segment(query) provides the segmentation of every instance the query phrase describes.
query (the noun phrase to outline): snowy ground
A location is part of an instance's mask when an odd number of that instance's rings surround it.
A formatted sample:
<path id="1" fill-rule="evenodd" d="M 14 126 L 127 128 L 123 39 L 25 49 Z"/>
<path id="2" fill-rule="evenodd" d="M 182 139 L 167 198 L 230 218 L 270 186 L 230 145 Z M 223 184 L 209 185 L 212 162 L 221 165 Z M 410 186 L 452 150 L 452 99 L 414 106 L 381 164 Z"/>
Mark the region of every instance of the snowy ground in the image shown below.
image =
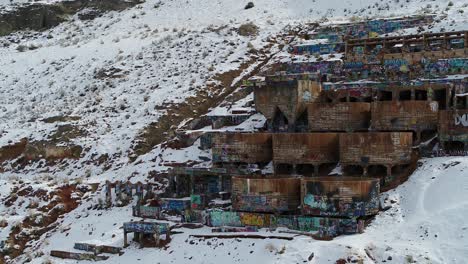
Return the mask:
<path id="1" fill-rule="evenodd" d="M 184 233 L 174 235 L 173 240 L 166 249 L 158 249 L 150 248 L 140 249 L 133 242 L 121 257 L 113 256 L 104 263 L 252 263 L 252 259 L 260 263 L 313 263 L 317 264 L 334 263 L 340 259 L 363 260 L 355 263 L 429 263 L 434 264 L 465 263 L 468 253 L 468 224 L 465 220 L 468 216 L 468 158 L 453 158 L 426 159 L 421 161 L 421 165 L 408 181 L 396 189 L 381 195 L 383 199 L 391 208 L 379 214 L 363 234 L 339 237 L 331 241 L 317 241 L 305 236 L 297 236 L 291 241 L 269 239 L 265 240 L 251 239 L 210 239 L 204 240 L 189 238 L 190 234 L 211 234 L 209 228 L 192 230 L 182 229 Z M 123 246 L 123 232 L 121 228 L 122 222 L 132 220 L 130 208 L 116 208 L 104 211 L 88 211 L 84 209 L 90 204 L 83 204 L 72 213 L 66 216 L 61 225 L 62 232 L 57 232 L 45 240 L 38 250 L 47 254 L 50 250 L 72 250 L 74 242 L 85 242 L 119 246 Z M 33 261 L 39 264 L 46 258 L 56 263 L 73 263 L 44 256 Z M 266 230 L 261 230 L 261 234 L 272 234 Z M 274 232 L 274 234 L 284 236 L 285 234 Z"/>
<path id="2" fill-rule="evenodd" d="M 132 163 L 128 156 L 137 137 L 150 123 L 157 122 L 166 112 L 165 105 L 183 102 L 217 82 L 213 79 L 221 73 L 237 69 L 245 62 L 251 63 L 242 75 L 253 69 L 257 62 L 266 60 L 267 56 L 252 56 L 249 52 L 253 47 L 270 55 L 279 51 L 278 44 L 286 44 L 284 39 L 276 39 L 288 25 L 300 25 L 313 21 L 343 22 L 352 18 L 381 17 L 420 14 L 424 12 L 450 15 L 435 24 L 433 30 L 467 29 L 467 1 L 456 1 L 447 9 L 449 1 L 435 0 L 388 1 L 360 0 L 258 0 L 253 9 L 243 10 L 248 1 L 219 0 L 215 1 L 174 0 L 170 1 L 149 1 L 125 11 L 108 13 L 92 21 L 84 22 L 75 18 L 53 29 L 33 34 L 20 32 L 8 37 L 0 37 L 0 147 L 16 142 L 25 137 L 33 141 L 46 139 L 62 125 L 70 124 L 85 132 L 70 141 L 85 148 L 81 159 L 54 166 L 41 166 L 38 161 L 20 169 L 5 165 L 0 174 L 0 200 L 9 195 L 11 188 L 23 184 L 50 190 L 75 179 L 87 183 L 98 183 L 110 179 L 124 180 L 133 175 L 132 181 L 146 180 L 150 171 L 165 170 L 164 162 L 184 162 L 210 156 L 210 152 L 198 150 L 199 141 L 189 148 L 174 150 L 158 145 Z M 136 249 L 134 245 L 120 258 L 112 257 L 108 263 L 126 263 L 139 259 L 144 263 L 155 260 L 165 263 L 200 263 L 231 262 L 250 263 L 254 258 L 267 263 L 301 262 L 314 253 L 311 263 L 329 263 L 354 253 L 372 263 L 366 255 L 365 248 L 376 258 L 375 264 L 392 255 L 394 263 L 400 263 L 408 255 L 422 263 L 463 263 L 463 257 L 468 256 L 462 216 L 468 215 L 461 201 L 466 200 L 467 179 L 460 170 L 466 170 L 467 160 L 458 158 L 463 163 L 443 171 L 436 168 L 451 159 L 431 159 L 405 185 L 388 194 L 398 201 L 393 208 L 379 215 L 363 235 L 338 238 L 331 242 L 320 242 L 299 236 L 293 242 L 271 241 L 213 241 L 192 245 L 186 242 L 190 230 L 175 237 L 168 250 Z M 33 244 L 32 251 L 48 253 L 51 248 L 71 250 L 73 242 L 86 241 L 122 245 L 122 231 L 119 226 L 130 218 L 129 208 L 106 211 L 87 211 L 87 201 L 64 218 L 57 231 L 48 233 L 51 237 Z M 0 203 L 0 220 L 10 224 L 0 230 L 0 241 L 6 239 L 12 226 L 34 211 L 25 207 L 29 202 L 21 197 L 11 208 Z M 252 22 L 259 26 L 259 36 L 241 37 L 235 29 L 245 22 Z M 224 130 L 252 130 L 263 124 L 264 118 L 256 115 L 243 124 Z M 42 119 L 56 116 L 79 116 L 80 120 L 46 123 Z M 103 153 L 110 156 L 109 168 L 89 162 Z M 0 0 L 0 5 L 9 7 L 18 1 Z M 211 114 L 227 112 L 224 107 L 211 109 Z M 251 99 L 250 95 L 233 106 L 238 108 Z M 17 51 L 20 45 L 32 48 L 23 52 Z M 287 58 L 287 53 L 281 52 L 275 58 Z M 432 240 L 423 234 L 427 228 Z M 41 264 L 45 257 L 33 260 Z M 450 177 L 450 181 L 438 181 Z"/>

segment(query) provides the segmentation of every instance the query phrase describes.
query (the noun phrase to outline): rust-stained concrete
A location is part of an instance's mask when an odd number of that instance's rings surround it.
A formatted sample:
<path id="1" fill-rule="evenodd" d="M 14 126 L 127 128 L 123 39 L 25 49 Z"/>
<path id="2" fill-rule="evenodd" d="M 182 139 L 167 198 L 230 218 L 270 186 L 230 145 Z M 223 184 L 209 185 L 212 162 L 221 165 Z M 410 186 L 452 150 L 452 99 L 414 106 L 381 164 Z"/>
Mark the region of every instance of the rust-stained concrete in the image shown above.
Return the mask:
<path id="1" fill-rule="evenodd" d="M 339 133 L 281 133 L 279 134 L 273 134 L 273 160 L 275 164 L 283 163 L 288 164 L 312 164 L 316 165 L 324 163 L 335 163 L 339 161 Z"/>
<path id="2" fill-rule="evenodd" d="M 301 181 L 301 197 L 302 211 L 305 215 L 328 216 L 357 217 L 377 214 L 379 210 L 379 200 L 380 184 L 379 179 L 375 178 L 341 177 L 318 177 L 316 178 L 303 178 Z"/>
<path id="3" fill-rule="evenodd" d="M 424 130 L 436 130 L 438 121 L 438 103 L 434 101 L 384 101 L 380 102 L 373 102 L 371 107 L 372 115 L 372 128 L 376 130 L 387 131 L 409 131 L 420 132 Z"/>
<path id="4" fill-rule="evenodd" d="M 257 163 L 270 162 L 272 159 L 272 140 L 271 134 L 267 133 L 225 133 L 214 135 L 213 140 L 212 154 L 213 156 L 213 162 L 218 163 Z"/>
<path id="5" fill-rule="evenodd" d="M 306 109 L 306 104 L 315 101 L 320 94 L 321 88 L 318 82 L 310 80 L 293 80 L 289 81 L 283 81 L 267 82 L 265 86 L 255 87 L 254 92 L 254 97 L 256 109 L 265 116 L 270 123 L 280 114 L 286 118 L 289 129 L 293 129 L 297 119 Z"/>
<path id="6" fill-rule="evenodd" d="M 376 164 L 377 165 L 386 165 L 407 164 L 411 162 L 412 145 L 413 141 L 411 132 L 371 132 L 367 133 L 346 133 L 340 134 L 340 159 L 342 164 L 349 165 L 360 165 L 364 166 Z"/>
<path id="7" fill-rule="evenodd" d="M 253 212 L 280 212 L 293 211 L 297 210 L 300 203 L 300 179 L 295 177 L 265 178 L 252 176 L 232 177 L 232 202 L 234 210 Z"/>
<path id="8" fill-rule="evenodd" d="M 308 122 L 310 131 L 315 132 L 350 131 L 360 131 L 367 130 L 370 125 L 371 116 L 370 109 L 370 103 L 358 102 L 342 102 L 338 103 L 312 103 L 308 105 Z"/>

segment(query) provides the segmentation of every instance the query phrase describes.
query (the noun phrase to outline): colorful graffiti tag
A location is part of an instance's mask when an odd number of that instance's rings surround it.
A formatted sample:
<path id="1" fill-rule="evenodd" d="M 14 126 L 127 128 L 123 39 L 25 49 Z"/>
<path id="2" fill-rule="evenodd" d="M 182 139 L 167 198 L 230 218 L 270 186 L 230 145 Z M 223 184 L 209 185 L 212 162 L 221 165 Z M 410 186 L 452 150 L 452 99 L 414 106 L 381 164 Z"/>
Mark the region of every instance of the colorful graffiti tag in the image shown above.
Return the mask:
<path id="1" fill-rule="evenodd" d="M 151 234 L 157 233 L 162 234 L 166 234 L 170 229 L 169 224 L 165 223 L 147 222 L 125 222 L 123 226 L 125 232 L 135 232 Z"/>
<path id="2" fill-rule="evenodd" d="M 168 211 L 172 211 L 180 213 L 183 212 L 191 207 L 191 204 L 190 199 L 177 199 L 163 198 L 162 201 L 161 209 L 164 210 Z"/>
<path id="3" fill-rule="evenodd" d="M 344 234 L 353 234 L 362 232 L 364 227 L 363 221 L 352 218 L 350 219 L 344 219 L 306 216 L 284 215 L 276 216 L 272 214 L 251 213 L 223 211 L 209 211 L 208 224 L 215 227 L 227 226 L 242 227 L 249 226 L 274 228 L 279 227 L 285 227 L 294 230 L 309 232 L 313 232 L 319 237 L 335 237 Z"/>

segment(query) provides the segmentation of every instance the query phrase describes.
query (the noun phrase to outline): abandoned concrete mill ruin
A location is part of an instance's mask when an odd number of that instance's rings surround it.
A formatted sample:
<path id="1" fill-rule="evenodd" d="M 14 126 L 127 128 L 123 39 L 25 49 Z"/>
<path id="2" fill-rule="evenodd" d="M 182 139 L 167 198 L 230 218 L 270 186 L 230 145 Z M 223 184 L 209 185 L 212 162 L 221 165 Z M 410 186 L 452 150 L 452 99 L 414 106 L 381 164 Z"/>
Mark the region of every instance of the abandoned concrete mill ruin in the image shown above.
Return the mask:
<path id="1" fill-rule="evenodd" d="M 189 144 L 201 140 L 200 148 L 212 150 L 211 167 L 176 165 L 167 173 L 168 185 L 162 197 L 155 203 L 149 202 L 154 196 L 151 184 L 107 183 L 107 203 L 112 204 L 112 191 L 118 196 L 136 189 L 139 199 L 132 215 L 143 218 L 162 219 L 162 212 L 169 212 L 182 217 L 181 223 L 196 223 L 215 227 L 218 232 L 251 232 L 261 228 L 288 228 L 291 232 L 306 233 L 318 239 L 331 239 L 336 236 L 363 232 L 366 225 L 380 210 L 379 192 L 394 188 L 406 180 L 417 167 L 418 158 L 445 155 L 466 155 L 468 151 L 468 31 L 417 34 L 387 37 L 378 37 L 398 30 L 426 25 L 432 21 L 433 17 L 414 17 L 397 19 L 379 20 L 315 28 L 313 32 L 305 35 L 308 43 L 290 47 L 290 56 L 302 58 L 293 62 L 270 64 L 261 77 L 248 80 L 244 88 L 253 91 L 253 108 L 267 119 L 264 127 L 254 132 L 222 132 L 222 127 L 242 124 L 254 113 L 240 112 L 223 118 L 205 117 L 192 121 L 187 131 L 181 131 L 179 136 Z M 155 236 L 159 245 L 159 235 L 166 234 L 168 239 L 171 228 L 164 223 L 133 222 L 124 224 L 125 233 L 136 232 L 134 239 L 142 242 Z M 212 125 L 217 131 L 197 130 Z M 323 58 L 321 54 L 338 54 Z"/>

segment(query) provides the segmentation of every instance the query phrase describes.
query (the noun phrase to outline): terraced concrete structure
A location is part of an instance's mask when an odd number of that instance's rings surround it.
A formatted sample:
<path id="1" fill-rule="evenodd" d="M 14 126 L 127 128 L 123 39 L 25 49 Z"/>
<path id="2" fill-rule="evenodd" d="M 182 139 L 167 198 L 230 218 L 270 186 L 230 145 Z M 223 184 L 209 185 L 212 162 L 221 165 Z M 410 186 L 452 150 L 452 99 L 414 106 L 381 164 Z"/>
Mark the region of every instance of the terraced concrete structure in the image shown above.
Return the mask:
<path id="1" fill-rule="evenodd" d="M 340 162 L 345 168 L 349 166 L 358 166 L 362 167 L 363 175 L 367 175 L 368 170 L 370 166 L 380 165 L 385 167 L 387 175 L 390 175 L 392 167 L 396 165 L 411 164 L 412 148 L 413 144 L 412 133 L 406 132 L 370 132 L 368 133 L 349 133 L 340 135 Z"/>
<path id="2" fill-rule="evenodd" d="M 214 163 L 269 163 L 272 159 L 272 142 L 270 133 L 223 133 L 214 135 L 213 139 L 212 154 Z"/>
<path id="3" fill-rule="evenodd" d="M 299 205 L 300 193 L 300 180 L 298 177 L 284 176 L 285 177 L 277 176 L 273 178 L 269 178 L 258 176 L 240 176 L 232 178 L 232 197 L 231 197 L 233 209 L 238 211 L 253 212 L 268 212 L 272 213 L 293 212 L 297 211 Z"/>
<path id="4" fill-rule="evenodd" d="M 315 178 L 305 178 L 301 180 L 301 202 L 302 212 L 304 215 L 327 216 L 352 217 L 368 216 L 376 214 L 379 210 L 379 202 L 380 184 L 379 179 L 373 178 L 351 177 L 319 177 Z"/>
<path id="5" fill-rule="evenodd" d="M 281 133 L 279 134 L 273 134 L 273 161 L 275 169 L 277 173 L 297 173 L 304 176 L 317 176 L 321 165 L 331 164 L 335 164 L 339 162 L 339 133 Z"/>
<path id="6" fill-rule="evenodd" d="M 363 102 L 340 102 L 338 103 L 315 103 L 309 104 L 307 109 L 308 115 L 309 130 L 312 132 L 342 132 L 365 131 L 369 128 L 371 119 L 370 104 Z"/>

